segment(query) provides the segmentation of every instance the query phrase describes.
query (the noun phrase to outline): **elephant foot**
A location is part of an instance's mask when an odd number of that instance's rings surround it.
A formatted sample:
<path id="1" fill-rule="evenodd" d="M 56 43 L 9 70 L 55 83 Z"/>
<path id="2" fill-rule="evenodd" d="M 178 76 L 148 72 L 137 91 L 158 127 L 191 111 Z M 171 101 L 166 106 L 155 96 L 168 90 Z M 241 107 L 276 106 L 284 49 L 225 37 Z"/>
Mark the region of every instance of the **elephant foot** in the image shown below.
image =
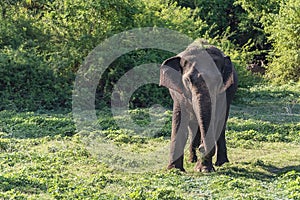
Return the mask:
<path id="1" fill-rule="evenodd" d="M 183 156 L 180 156 L 177 160 L 173 161 L 170 161 L 170 162 L 167 168 L 169 170 L 175 168 L 180 170 L 181 171 L 185 172 L 185 169 L 183 167 Z"/>
<path id="2" fill-rule="evenodd" d="M 183 167 L 177 167 L 174 165 L 168 165 L 167 168 L 167 170 L 176 169 L 178 169 L 183 172 L 187 172 L 186 171 Z"/>
<path id="3" fill-rule="evenodd" d="M 214 166 L 213 168 L 212 162 L 208 163 L 204 163 L 198 162 L 195 167 L 195 171 L 200 172 L 206 173 L 213 172 L 215 171 Z"/>
<path id="4" fill-rule="evenodd" d="M 219 160 L 216 161 L 215 165 L 217 166 L 221 166 L 226 163 L 230 161 L 226 158 L 225 159 Z"/>

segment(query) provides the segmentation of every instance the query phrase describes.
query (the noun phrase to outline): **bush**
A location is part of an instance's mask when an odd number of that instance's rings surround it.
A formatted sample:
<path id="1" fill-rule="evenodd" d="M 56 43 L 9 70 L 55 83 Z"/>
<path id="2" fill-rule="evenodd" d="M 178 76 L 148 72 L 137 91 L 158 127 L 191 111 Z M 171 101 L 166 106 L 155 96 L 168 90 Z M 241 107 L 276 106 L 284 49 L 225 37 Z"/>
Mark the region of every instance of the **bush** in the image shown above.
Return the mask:
<path id="1" fill-rule="evenodd" d="M 239 5 L 244 10 L 238 15 L 239 21 L 237 25 L 242 37 L 247 38 L 244 42 L 250 42 L 248 43 L 242 43 L 252 46 L 251 50 L 259 50 L 263 53 L 267 53 L 265 51 L 269 50 L 273 47 L 270 44 L 267 39 L 267 35 L 264 28 L 269 22 L 269 15 L 278 13 L 280 5 L 279 0 L 236 0 L 233 5 Z"/>
<path id="2" fill-rule="evenodd" d="M 300 73 L 300 55 L 299 51 L 300 27 L 299 29 L 300 16 L 299 12 L 300 4 L 298 1 L 293 1 L 289 0 L 285 1 L 273 0 L 237 0 L 236 3 L 242 6 L 246 13 L 244 22 L 252 21 L 255 29 L 262 33 L 258 36 L 254 36 L 251 40 L 256 40 L 259 46 L 255 45 L 261 52 L 268 59 L 267 74 L 268 79 L 275 83 L 285 83 L 290 80 L 295 81 L 299 81 Z M 248 31 L 249 27 L 244 30 Z M 244 23 L 240 23 L 241 26 Z"/>
<path id="3" fill-rule="evenodd" d="M 40 0 L 36 1 L 18 0 L 1 2 L 0 15 L 0 23 L 1 27 L 0 34 L 0 74 L 2 78 L 0 84 L 2 89 L 0 96 L 3 103 L 0 108 L 1 109 L 33 110 L 44 109 L 71 108 L 71 95 L 75 73 L 79 67 L 84 57 L 102 40 L 116 32 L 132 27 L 132 12 L 135 12 L 135 6 L 126 0 L 118 0 L 106 2 L 82 1 L 83 0 L 69 1 L 56 0 L 52 1 Z M 112 8 L 117 8 L 121 10 L 110 9 Z"/>
<path id="4" fill-rule="evenodd" d="M 281 3 L 281 5 L 279 13 L 271 15 L 272 23 L 266 28 L 266 32 L 270 34 L 269 38 L 273 43 L 274 50 L 270 56 L 270 64 L 268 68 L 268 75 L 274 82 L 281 83 L 286 83 L 286 81 L 292 80 L 296 82 L 300 81 L 300 21 L 300 2 L 298 1 L 289 0 L 284 3 Z"/>
<path id="5" fill-rule="evenodd" d="M 46 109 L 50 110 L 62 107 L 70 107 L 70 102 L 67 98 L 70 94 L 70 86 L 65 84 L 62 78 L 57 77 L 47 66 L 42 57 L 37 55 L 34 49 L 25 49 L 21 46 L 15 50 L 8 47 L 0 51 L 0 75 L 2 78 L 0 81 L 0 88 L 1 86 L 0 97 L 1 101 L 0 110 L 6 109 L 25 110 L 33 110 Z"/>

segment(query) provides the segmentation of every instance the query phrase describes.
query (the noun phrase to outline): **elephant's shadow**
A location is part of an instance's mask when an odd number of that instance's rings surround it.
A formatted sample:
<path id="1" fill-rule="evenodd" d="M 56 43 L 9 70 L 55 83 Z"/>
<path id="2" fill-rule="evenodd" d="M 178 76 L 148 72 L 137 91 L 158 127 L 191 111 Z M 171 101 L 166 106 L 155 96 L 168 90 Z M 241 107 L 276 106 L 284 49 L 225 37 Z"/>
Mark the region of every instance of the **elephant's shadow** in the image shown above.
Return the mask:
<path id="1" fill-rule="evenodd" d="M 254 179 L 262 181 L 267 181 L 274 178 L 279 177 L 284 174 L 290 171 L 294 171 L 298 173 L 300 172 L 300 165 L 294 165 L 282 167 L 278 167 L 274 165 L 270 164 L 266 164 L 262 162 L 251 163 L 249 162 L 245 162 L 244 161 L 243 166 L 229 166 L 220 170 L 216 173 L 225 174 L 235 178 L 239 178 L 241 177 Z M 253 170 L 253 166 L 254 166 L 259 169 L 257 170 Z M 248 167 L 251 166 L 252 168 Z"/>

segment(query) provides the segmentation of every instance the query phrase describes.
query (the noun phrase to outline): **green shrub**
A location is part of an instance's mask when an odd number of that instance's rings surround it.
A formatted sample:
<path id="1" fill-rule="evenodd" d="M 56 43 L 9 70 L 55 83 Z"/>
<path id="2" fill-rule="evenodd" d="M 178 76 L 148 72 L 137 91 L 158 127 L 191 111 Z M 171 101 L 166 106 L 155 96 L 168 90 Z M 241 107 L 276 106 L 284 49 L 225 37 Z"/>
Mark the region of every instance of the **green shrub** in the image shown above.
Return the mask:
<path id="1" fill-rule="evenodd" d="M 245 43 L 249 41 L 251 46 L 253 46 L 252 51 L 259 50 L 263 53 L 268 53 L 264 51 L 269 51 L 272 47 L 267 39 L 267 35 L 264 29 L 269 22 L 269 15 L 278 13 L 280 6 L 280 0 L 236 0 L 233 5 L 237 5 L 241 6 L 244 11 L 238 15 L 239 20 L 237 25 L 242 37 L 246 37 Z"/>
<path id="2" fill-rule="evenodd" d="M 285 83 L 290 80 L 297 82 L 300 81 L 300 50 L 299 52 L 300 44 L 300 12 L 299 14 L 300 6 L 300 2 L 298 1 L 289 0 L 280 4 L 281 5 L 279 13 L 271 15 L 272 21 L 270 25 L 266 29 L 267 33 L 270 34 L 269 38 L 273 43 L 274 50 L 270 56 L 271 63 L 268 67 L 268 75 L 272 80 L 274 82 L 281 83 Z"/>
<path id="3" fill-rule="evenodd" d="M 300 15 L 298 11 L 300 7 L 299 1 L 295 1 L 289 0 L 285 1 L 273 0 L 239 0 L 235 3 L 241 5 L 247 13 L 239 25 L 244 27 L 245 31 L 247 32 L 252 28 L 244 24 L 252 21 L 251 25 L 261 34 L 255 35 L 251 38 L 258 50 L 262 50 L 261 53 L 268 59 L 267 74 L 268 79 L 275 83 L 285 83 L 288 81 L 299 81 L 300 73 L 299 74 L 300 69 L 299 38 L 300 33 L 299 30 Z"/>
<path id="4" fill-rule="evenodd" d="M 28 48 L 21 46 L 17 49 L 13 49 L 8 47 L 0 50 L 0 75 L 2 78 L 0 82 L 1 91 L 0 92 L 0 98 L 2 103 L 0 106 L 0 110 L 6 109 L 27 110 L 35 110 L 46 109 L 50 110 L 62 107 L 69 107 L 71 102 L 68 98 L 68 95 L 70 98 L 70 86 L 65 83 L 63 78 L 56 76 L 51 69 L 49 69 L 41 56 L 32 48 Z"/>
<path id="5" fill-rule="evenodd" d="M 104 1 L 99 2 L 78 0 L 74 1 L 65 1 L 59 0 L 49 1 L 41 0 L 35 1 L 17 0 L 15 1 L 7 1 L 1 2 L 0 15 L 0 23 L 1 27 L 0 34 L 0 74 L 2 78 L 0 82 L 1 90 L 0 98 L 2 103 L 0 109 L 34 110 L 45 109 L 71 108 L 71 97 L 74 77 L 77 70 L 84 57 L 99 43 L 104 39 L 117 32 L 124 30 L 133 26 L 131 14 L 136 10 L 134 5 L 126 0 L 119 0 L 106 2 Z"/>

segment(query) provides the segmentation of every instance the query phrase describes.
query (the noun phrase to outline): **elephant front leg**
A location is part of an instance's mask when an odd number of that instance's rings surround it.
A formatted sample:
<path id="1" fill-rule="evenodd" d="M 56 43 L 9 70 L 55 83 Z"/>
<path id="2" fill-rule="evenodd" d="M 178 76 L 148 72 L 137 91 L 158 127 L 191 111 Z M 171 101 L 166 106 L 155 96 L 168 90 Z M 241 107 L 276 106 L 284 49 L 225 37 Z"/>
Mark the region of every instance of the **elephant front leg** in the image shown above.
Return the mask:
<path id="1" fill-rule="evenodd" d="M 174 104 L 172 122 L 171 147 L 170 145 L 170 159 L 168 167 L 168 169 L 176 168 L 181 170 L 182 171 L 186 171 L 183 167 L 184 151 L 184 147 L 185 147 L 188 135 L 187 133 L 188 133 L 187 127 L 188 127 L 187 121 L 187 117 L 182 111 L 179 104 L 175 103 Z"/>

